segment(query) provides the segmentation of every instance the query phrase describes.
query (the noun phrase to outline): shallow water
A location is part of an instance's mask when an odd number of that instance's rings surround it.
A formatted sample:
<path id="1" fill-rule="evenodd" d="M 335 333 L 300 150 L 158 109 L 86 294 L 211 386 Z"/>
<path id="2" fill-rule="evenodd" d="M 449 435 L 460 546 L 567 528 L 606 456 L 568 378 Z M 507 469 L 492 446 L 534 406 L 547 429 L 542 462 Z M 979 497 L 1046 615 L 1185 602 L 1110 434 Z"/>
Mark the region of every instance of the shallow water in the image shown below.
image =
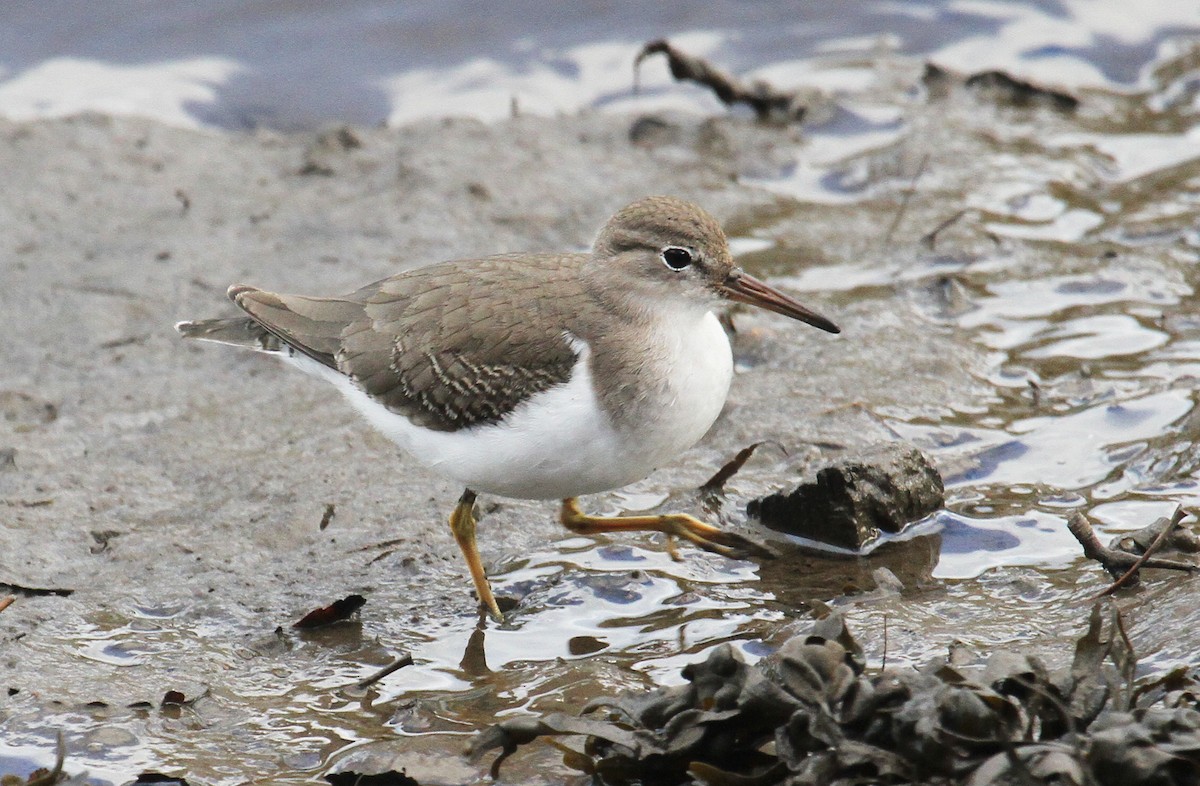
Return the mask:
<path id="1" fill-rule="evenodd" d="M 173 71 L 177 91 L 132 108 L 185 124 L 304 126 L 330 117 L 371 123 L 461 111 L 499 118 L 517 93 L 523 110 L 690 108 L 719 113 L 710 96 L 647 72 L 640 97 L 628 91 L 628 64 L 641 39 L 677 29 L 680 44 L 785 84 L 831 85 L 849 94 L 838 115 L 810 125 L 783 162 L 754 173 L 755 182 L 797 201 L 757 219 L 734 240 L 743 265 L 787 288 L 828 293 L 840 311 L 912 309 L 931 331 L 954 332 L 983 359 L 968 370 L 988 392 L 981 400 L 934 402 L 908 410 L 869 400 L 860 403 L 891 434 L 918 444 L 944 469 L 949 504 L 916 534 L 857 559 L 795 551 L 762 566 L 692 552 L 674 563 L 653 539 L 561 538 L 492 570 L 498 591 L 522 600 L 505 624 L 480 626 L 473 616 L 398 616 L 308 633 L 274 633 L 252 609 L 233 611 L 201 596 L 170 603 L 120 597 L 83 615 L 84 625 L 45 621 L 38 647 L 67 652 L 108 670 L 114 685 L 136 685 L 140 665 L 163 667 L 180 648 L 203 648 L 220 680 L 174 675 L 189 703 L 177 707 L 60 705 L 18 695 L 0 709 L 0 773 L 51 762 L 57 729 L 67 737 L 70 772 L 87 769 L 96 783 L 123 783 L 141 770 L 164 769 L 203 784 L 312 783 L 319 774 L 373 760 L 465 783 L 484 776 L 455 759 L 470 732 L 519 712 L 576 711 L 595 696 L 679 682 L 679 668 L 730 641 L 750 660 L 763 656 L 823 603 L 844 610 L 872 665 L 921 662 L 957 644 L 978 650 L 1035 642 L 1066 657 L 1091 598 L 1108 583 L 1064 529 L 1069 513 L 1087 508 L 1103 540 L 1199 502 L 1194 381 L 1200 366 L 1200 321 L 1193 312 L 1200 233 L 1197 43 L 1170 2 L 1140 6 L 1136 25 L 1114 7 L 1069 3 L 1012 5 L 941 3 L 856 5 L 784 24 L 775 5 L 711 4 L 700 18 L 654 8 L 664 19 L 614 24 L 562 14 L 533 39 L 516 20 L 475 20 L 468 36 L 422 5 L 400 12 L 363 2 L 339 17 L 333 41 L 361 37 L 368 45 L 312 82 L 310 69 L 325 58 L 256 44 L 276 9 L 272 4 L 229 4 L 217 24 L 176 27 L 185 6 L 171 4 L 133 29 L 123 20 L 91 27 L 78 7 L 77 28 L 47 14 L 30 18 L 38 34 L 18 45 L 9 27 L 0 111 L 16 116 L 74 111 L 83 105 L 45 90 L 51 51 L 92 58 L 101 83 L 137 68 L 155 86 Z M 910 85 L 926 55 L 958 68 L 1004 67 L 1089 93 L 1078 117 L 1002 109 L 960 95 L 938 106 Z M 775 487 L 788 458 L 758 458 L 730 483 L 720 514 L 739 524 L 746 499 Z M 576 777 L 548 745 L 507 763 L 507 783 L 556 783 Z M 654 509 L 689 497 L 659 478 L 610 498 L 614 509 Z M 265 38 L 312 34 L 327 17 L 310 8 Z M 391 661 L 403 649 L 416 661 L 367 690 L 353 683 Z M 904 583 L 900 592 L 877 589 L 873 571 L 886 567 Z M 920 237 L 959 209 L 968 211 L 928 245 Z M 326 84 L 337 85 L 325 103 L 292 100 Z M 157 61 L 169 51 L 198 64 L 194 72 Z M 277 89 L 294 105 L 287 111 L 267 100 Z M 802 269 L 793 258 L 817 248 Z"/>
<path id="2" fill-rule="evenodd" d="M 1041 0 L 1000 4 L 925 0 L 859 3 L 846 0 L 797 7 L 770 1 L 593 5 L 512 3 L 497 15 L 463 3 L 357 0 L 336 6 L 268 0 L 222 0 L 200 4 L 177 0 L 157 3 L 150 12 L 137 0 L 92 4 L 69 0 L 6 3 L 0 10 L 0 114 L 16 118 L 55 116 L 87 111 L 148 114 L 174 124 L 298 129 L 334 122 L 399 125 L 419 118 L 459 115 L 496 119 L 508 116 L 515 102 L 520 111 L 551 114 L 597 106 L 620 111 L 674 107 L 714 113 L 722 108 L 705 90 L 672 84 L 661 62 L 644 66 L 639 95 L 632 90 L 631 60 L 642 42 L 666 35 L 694 54 L 712 57 L 733 71 L 791 85 L 869 96 L 879 85 L 881 56 L 928 57 L 946 67 L 963 70 L 1001 69 L 1066 88 L 1140 89 L 1148 83 L 1146 64 L 1195 29 L 1195 20 L 1173 0 L 1152 0 L 1133 7 L 1082 0 Z M 896 117 L 885 101 L 860 103 L 814 136 L 810 147 L 828 160 L 847 156 L 846 139 L 827 145 L 830 136 L 855 136 L 859 144 L 873 144 L 895 130 Z"/>

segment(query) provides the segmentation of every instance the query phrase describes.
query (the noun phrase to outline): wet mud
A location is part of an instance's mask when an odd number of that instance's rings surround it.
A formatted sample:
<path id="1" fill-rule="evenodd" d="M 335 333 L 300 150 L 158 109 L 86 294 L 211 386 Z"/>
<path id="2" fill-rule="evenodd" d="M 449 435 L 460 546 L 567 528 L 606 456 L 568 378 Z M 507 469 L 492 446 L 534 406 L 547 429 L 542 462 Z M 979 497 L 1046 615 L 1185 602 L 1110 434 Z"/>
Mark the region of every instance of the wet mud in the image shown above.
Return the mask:
<path id="1" fill-rule="evenodd" d="M 1086 92 L 1073 112 L 999 102 L 962 82 L 932 94 L 922 86 L 923 63 L 888 61 L 873 86 L 841 98 L 810 126 L 769 127 L 739 116 L 585 114 L 484 124 L 457 120 L 297 134 L 200 132 L 99 115 L 0 125 L 0 167 L 14 187 L 0 190 L 5 276 L 0 306 L 4 374 L 0 383 L 0 596 L 16 599 L 0 612 L 0 772 L 53 765 L 60 730 L 67 748 L 66 772 L 113 784 L 156 770 L 201 784 L 300 783 L 352 768 L 406 769 L 418 782 L 487 782 L 487 767 L 459 758 L 474 733 L 506 717 L 576 712 L 595 697 L 681 684 L 681 670 L 726 644 L 751 664 L 835 608 L 855 632 L 866 670 L 917 664 L 953 649 L 982 657 L 1005 647 L 1066 667 L 1109 574 L 1085 558 L 1066 521 L 1084 512 L 1105 539 L 1198 504 L 1195 381 L 1200 368 L 1200 321 L 1196 317 L 1200 167 L 1187 50 L 1158 64 L 1148 93 Z M 758 564 L 688 550 L 676 563 L 656 537 L 580 538 L 558 527 L 553 505 L 481 498 L 480 545 L 497 591 L 514 606 L 503 625 L 481 624 L 445 520 L 460 490 L 422 471 L 359 421 L 332 390 L 261 357 L 180 343 L 173 322 L 218 313 L 231 282 L 296 293 L 347 290 L 409 266 L 500 251 L 583 248 L 612 209 L 648 193 L 673 193 L 701 203 L 724 221 L 741 265 L 834 318 L 845 332 L 833 339 L 767 314 L 732 312 L 736 373 L 728 407 L 705 441 L 640 484 L 584 500 L 589 513 L 682 510 L 759 539 L 771 534 L 744 514 L 748 500 L 792 488 L 817 468 L 878 441 L 913 443 L 945 478 L 945 507 L 868 555 L 821 554 L 776 537 L 777 559 Z M 1140 585 L 1115 593 L 1133 649 L 1147 674 L 1192 662 L 1200 646 L 1194 576 L 1145 570 Z M 557 748 L 536 743 L 504 765 L 507 783 L 564 783 L 581 776 Z M 355 594 L 366 600 L 348 619 L 309 630 L 290 627 L 310 611 Z M 766 439 L 785 450 L 758 449 L 715 497 L 697 489 L 746 446 Z M 408 655 L 413 662 L 362 688 L 360 681 Z"/>

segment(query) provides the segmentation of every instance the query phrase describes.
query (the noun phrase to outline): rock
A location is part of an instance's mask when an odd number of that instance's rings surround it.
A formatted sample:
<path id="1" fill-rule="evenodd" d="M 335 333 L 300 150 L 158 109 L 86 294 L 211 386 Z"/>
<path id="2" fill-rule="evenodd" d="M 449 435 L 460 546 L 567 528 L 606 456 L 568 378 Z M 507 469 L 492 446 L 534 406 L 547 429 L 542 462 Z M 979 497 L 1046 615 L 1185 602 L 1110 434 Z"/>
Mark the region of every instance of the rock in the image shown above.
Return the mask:
<path id="1" fill-rule="evenodd" d="M 790 492 L 777 493 L 749 501 L 746 512 L 771 529 L 844 548 L 859 549 L 875 540 L 881 532 L 893 533 L 939 509 L 944 503 L 944 486 L 940 474 L 917 448 L 903 444 L 887 444 L 869 448 L 819 470 L 814 481 L 802 483 Z"/>

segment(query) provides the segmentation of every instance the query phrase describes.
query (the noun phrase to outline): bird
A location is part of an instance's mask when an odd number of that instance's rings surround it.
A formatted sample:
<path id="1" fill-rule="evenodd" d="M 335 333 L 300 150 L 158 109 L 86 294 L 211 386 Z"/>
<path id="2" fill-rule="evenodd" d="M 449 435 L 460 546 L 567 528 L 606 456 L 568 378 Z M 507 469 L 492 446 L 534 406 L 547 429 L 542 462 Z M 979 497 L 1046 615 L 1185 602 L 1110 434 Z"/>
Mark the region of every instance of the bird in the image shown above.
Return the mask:
<path id="1" fill-rule="evenodd" d="M 609 517 L 586 515 L 576 498 L 625 486 L 642 479 L 702 439 L 724 407 L 733 373 L 731 344 L 717 314 L 734 302 L 753 305 L 832 333 L 841 332 L 835 323 L 735 266 L 725 233 L 715 218 L 699 206 L 675 197 L 650 195 L 621 208 L 602 227 L 590 252 L 512 253 L 443 262 L 400 272 L 339 297 L 280 294 L 241 284 L 230 286 L 227 295 L 244 312 L 238 317 L 179 322 L 176 327 L 183 337 L 250 348 L 273 355 L 335 386 L 366 420 L 416 461 L 465 488 L 448 520 L 465 561 L 481 608 L 502 620 L 477 547 L 474 507 L 478 493 L 517 499 L 561 501 L 560 522 L 574 534 L 661 531 L 674 554 L 674 537 L 730 557 L 763 554 L 760 544 L 682 513 Z"/>

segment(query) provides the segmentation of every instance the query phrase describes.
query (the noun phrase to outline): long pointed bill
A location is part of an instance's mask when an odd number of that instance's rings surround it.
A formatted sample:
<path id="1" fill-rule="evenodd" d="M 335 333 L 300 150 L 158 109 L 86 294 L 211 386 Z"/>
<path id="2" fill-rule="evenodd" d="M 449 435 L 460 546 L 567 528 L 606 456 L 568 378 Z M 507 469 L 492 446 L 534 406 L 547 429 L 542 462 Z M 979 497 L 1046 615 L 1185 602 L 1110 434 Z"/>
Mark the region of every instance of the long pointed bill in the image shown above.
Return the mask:
<path id="1" fill-rule="evenodd" d="M 840 328 L 831 321 L 808 308 L 793 298 L 773 288 L 739 269 L 735 269 L 717 289 L 721 294 L 734 301 L 750 304 L 803 322 L 830 333 L 840 333 Z"/>

